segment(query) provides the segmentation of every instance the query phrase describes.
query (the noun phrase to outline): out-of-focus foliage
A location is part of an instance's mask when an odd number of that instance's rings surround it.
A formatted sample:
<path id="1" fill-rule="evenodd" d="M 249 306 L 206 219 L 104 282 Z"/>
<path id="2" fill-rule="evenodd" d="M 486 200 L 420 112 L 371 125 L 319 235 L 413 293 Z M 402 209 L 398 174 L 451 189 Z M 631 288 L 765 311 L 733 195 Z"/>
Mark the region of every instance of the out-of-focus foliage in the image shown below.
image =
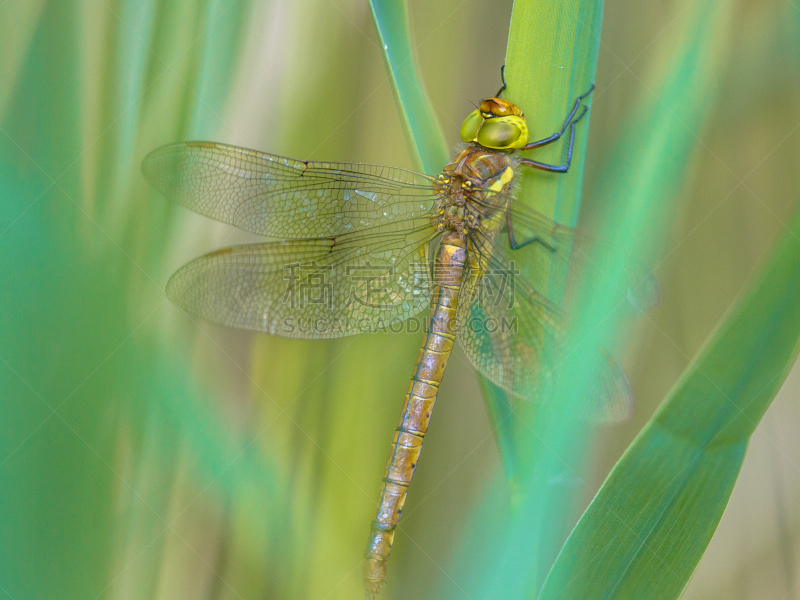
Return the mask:
<path id="1" fill-rule="evenodd" d="M 300 342 L 227 331 L 187 318 L 162 294 L 167 277 L 184 262 L 210 249 L 250 239 L 174 207 L 145 186 L 137 167 L 147 150 L 180 139 L 212 139 L 303 158 L 353 160 L 413 167 L 383 56 L 370 7 L 359 0 L 301 0 L 297 2 L 77 0 L 58 2 L 10 0 L 0 4 L 0 248 L 0 391 L 2 395 L 0 587 L 11 598 L 349 598 L 361 596 L 360 563 L 389 442 L 420 334 L 378 335 L 327 342 Z M 629 425 L 600 430 L 594 464 L 581 470 L 579 457 L 552 451 L 548 459 L 564 466 L 547 484 L 586 504 L 624 448 L 642 427 L 772 246 L 800 193 L 800 101 L 800 11 L 793 2 L 605 2 L 591 126 L 579 131 L 586 155 L 581 224 L 608 238 L 607 214 L 648 192 L 660 204 L 656 235 L 637 241 L 662 284 L 663 303 L 614 346 L 631 376 L 638 407 Z M 452 357 L 391 559 L 385 598 L 480 597 L 488 592 L 464 573 L 481 574 L 504 556 L 496 548 L 519 532 L 502 529 L 547 522 L 550 512 L 531 512 L 527 523 L 508 519 L 509 493 L 476 378 L 462 354 Z M 797 503 L 800 498 L 797 379 L 791 375 L 754 437 L 728 511 L 687 592 L 687 598 L 784 597 L 797 583 Z M 449 148 L 457 142 L 459 125 L 476 101 L 496 91 L 508 44 L 511 3 L 447 1 L 410 3 L 411 50 Z M 521 103 L 537 134 L 548 135 L 584 82 L 579 75 L 559 78 L 548 48 L 567 46 L 546 18 L 575 18 L 564 3 L 530 3 L 543 19 L 514 29 L 509 57 L 509 85 L 532 84 Z M 581 511 L 566 504 L 559 520 L 531 540 L 539 556 L 512 557 L 490 591 L 498 597 L 542 581 L 528 571 L 534 559 L 544 571 Z M 569 222 L 579 196 L 566 189 L 564 205 L 539 189 L 529 200 Z M 570 187 L 577 180 L 553 177 L 534 184 Z M 665 81 L 682 55 L 689 69 Z"/>
<path id="2" fill-rule="evenodd" d="M 215 134 L 208 117 L 221 110 L 236 62 L 238 43 L 249 6 L 226 10 L 216 3 L 188 2 L 169 6 L 157 3 L 7 2 L 0 6 L 0 32 L 5 50 L 0 121 L 0 226 L 2 307 L 0 314 L 0 377 L 2 384 L 2 562 L 0 580 L 5 595 L 18 599 L 43 598 L 158 597 L 166 547 L 182 539 L 213 560 L 226 523 L 220 504 L 240 512 L 255 501 L 267 511 L 244 515 L 252 531 L 286 531 L 284 488 L 273 459 L 244 444 L 234 424 L 223 416 L 212 392 L 192 374 L 190 349 L 168 335 L 163 288 L 171 207 L 150 200 L 137 171 L 142 154 L 166 136 L 184 137 Z M 183 524 L 198 517 L 207 519 L 206 531 Z M 197 584 L 186 571 L 169 581 Z M 256 490 L 272 489 L 275 494 L 254 498 Z"/>
<path id="3" fill-rule="evenodd" d="M 727 318 L 644 429 L 622 457 L 569 538 L 542 591 L 542 598 L 574 597 L 591 598 L 677 598 L 683 590 L 713 534 L 725 508 L 740 469 L 750 437 L 784 381 L 800 350 L 800 304 L 796 300 L 800 291 L 800 278 L 796 273 L 800 258 L 800 212 L 786 233 L 760 280 Z"/>

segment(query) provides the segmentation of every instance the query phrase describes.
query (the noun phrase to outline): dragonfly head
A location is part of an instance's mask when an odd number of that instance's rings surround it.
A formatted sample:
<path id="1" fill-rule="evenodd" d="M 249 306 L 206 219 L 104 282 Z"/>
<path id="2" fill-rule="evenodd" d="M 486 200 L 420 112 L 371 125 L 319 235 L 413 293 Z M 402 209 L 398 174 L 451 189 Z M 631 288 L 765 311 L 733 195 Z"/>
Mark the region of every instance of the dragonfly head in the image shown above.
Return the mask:
<path id="1" fill-rule="evenodd" d="M 476 143 L 486 148 L 498 150 L 514 150 L 525 146 L 528 140 L 528 130 L 525 118 L 521 110 L 511 102 L 500 98 L 488 98 L 480 103 L 480 107 L 468 115 L 462 125 L 460 134 L 463 141 Z"/>

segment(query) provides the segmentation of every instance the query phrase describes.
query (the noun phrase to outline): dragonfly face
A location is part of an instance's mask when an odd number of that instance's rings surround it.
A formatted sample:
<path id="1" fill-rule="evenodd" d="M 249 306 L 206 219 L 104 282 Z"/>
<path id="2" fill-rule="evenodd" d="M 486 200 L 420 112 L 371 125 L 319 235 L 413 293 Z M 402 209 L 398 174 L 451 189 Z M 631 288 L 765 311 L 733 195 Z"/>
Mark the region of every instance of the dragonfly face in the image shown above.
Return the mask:
<path id="1" fill-rule="evenodd" d="M 498 150 L 514 150 L 523 148 L 528 142 L 529 134 L 525 118 L 521 110 L 515 105 L 507 100 L 493 97 L 482 101 L 479 107 L 468 116 L 462 125 L 460 134 L 463 141 L 476 143 L 486 148 Z"/>

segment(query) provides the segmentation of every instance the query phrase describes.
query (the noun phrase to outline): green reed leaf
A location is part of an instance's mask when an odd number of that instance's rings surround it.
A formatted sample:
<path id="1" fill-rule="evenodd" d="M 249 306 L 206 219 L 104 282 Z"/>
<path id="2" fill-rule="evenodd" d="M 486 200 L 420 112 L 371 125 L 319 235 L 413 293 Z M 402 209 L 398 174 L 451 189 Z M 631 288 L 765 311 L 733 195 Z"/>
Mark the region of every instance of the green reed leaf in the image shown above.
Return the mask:
<path id="1" fill-rule="evenodd" d="M 787 362 L 794 359 L 800 327 L 800 314 L 790 301 L 800 283 L 792 280 L 798 250 L 796 221 L 762 278 L 712 338 L 662 406 L 621 459 L 567 541 L 542 590 L 541 598 L 677 598 L 701 557 L 722 514 L 741 465 L 748 438 L 785 377 Z M 732 2 L 697 2 L 675 8 L 684 11 L 685 23 L 663 43 L 663 74 L 651 100 L 635 120 L 630 134 L 611 157 L 611 165 L 600 188 L 610 207 L 607 232 L 616 232 L 617 240 L 628 238 L 631 252 L 646 253 L 653 245 L 669 216 L 672 196 L 679 190 L 689 157 L 717 94 L 731 40 Z"/>
<path id="2" fill-rule="evenodd" d="M 557 3 L 535 0 L 517 0 L 514 5 L 507 49 L 505 71 L 506 89 L 503 96 L 522 108 L 528 120 L 532 140 L 545 138 L 560 129 L 576 98 L 588 90 L 593 82 L 596 69 L 603 7 L 602 3 L 577 0 Z M 572 165 L 568 174 L 562 175 L 526 169 L 520 169 L 521 182 L 517 199 L 562 224 L 574 226 L 578 218 L 586 148 L 591 110 L 577 128 Z M 513 401 L 497 386 L 479 375 L 487 407 L 508 477 L 513 479 L 520 467 L 519 462 L 530 455 L 529 425 L 527 416 L 520 421 L 511 409 Z M 531 159 L 552 164 L 564 164 L 568 136 L 558 142 L 527 153 Z M 538 284 L 537 288 L 559 304 L 564 288 L 548 285 L 546 261 L 536 261 L 535 271 L 528 274 Z M 591 107 L 591 96 L 582 103 Z"/>
<path id="3" fill-rule="evenodd" d="M 395 97 L 404 125 L 415 167 L 431 175 L 437 174 L 447 162 L 449 152 L 440 127 L 417 69 L 410 37 L 408 14 L 408 8 L 405 0 L 370 0 L 375 21 L 383 48 L 388 72 L 390 76 Z"/>
<path id="4" fill-rule="evenodd" d="M 554 388 L 543 385 L 538 394 L 544 402 L 537 409 L 508 397 L 503 390 L 481 377 L 485 399 L 512 486 L 510 498 L 492 493 L 474 517 L 473 529 L 480 538 L 480 520 L 495 520 L 491 513 L 504 515 L 494 525 L 495 534 L 478 544 L 483 558 L 462 556 L 459 563 L 467 564 L 481 559 L 482 568 L 465 573 L 465 578 L 479 593 L 479 598 L 525 597 L 534 594 L 567 533 L 576 487 L 569 484 L 580 464 L 587 437 L 585 425 L 572 420 L 575 399 L 586 397 L 590 383 L 585 376 L 570 377 L 568 373 L 590 371 L 583 367 L 595 359 L 595 351 L 574 353 L 572 363 L 561 365 L 559 378 L 571 384 Z M 590 89 L 596 69 L 603 3 L 578 0 L 558 3 L 516 0 L 513 8 L 505 68 L 507 87 L 504 96 L 522 108 L 528 119 L 532 140 L 542 139 L 559 130 L 577 97 Z M 556 174 L 523 168 L 517 199 L 562 224 L 573 225 L 577 222 L 591 110 L 576 129 L 572 164 L 568 174 Z M 519 254 L 519 266 L 540 291 L 559 304 L 564 295 L 563 273 L 551 272 L 546 248 L 537 248 Z M 558 142 L 527 153 L 531 159 L 551 164 L 565 164 L 568 141 L 567 135 Z M 554 371 L 558 365 L 549 356 L 538 367 L 544 372 Z"/>
<path id="5" fill-rule="evenodd" d="M 800 216 L 799 212 L 757 281 L 712 336 L 661 407 L 618 462 L 568 540 L 543 589 L 542 599 L 566 598 L 665 599 L 679 597 L 716 529 L 740 470 L 750 436 L 783 383 L 800 350 L 800 277 L 796 276 L 800 258 Z"/>
<path id="6" fill-rule="evenodd" d="M 464 580 L 481 590 L 479 597 L 490 597 L 495 594 L 516 595 L 535 588 L 539 572 L 546 568 L 567 532 L 545 532 L 547 551 L 530 541 L 541 533 L 546 518 L 554 522 L 553 511 L 565 514 L 563 498 L 550 487 L 533 491 L 529 487 L 533 480 L 546 482 L 563 469 L 561 461 L 580 447 L 581 427 L 547 426 L 558 422 L 556 415 L 569 411 L 569 404 L 564 404 L 532 427 L 532 415 L 524 410 L 519 415 L 503 390 L 479 376 L 486 400 L 487 408 L 508 474 L 515 477 L 518 493 L 513 501 L 516 511 L 504 506 L 507 522 L 497 528 L 502 534 L 494 536 L 489 546 L 498 552 L 481 568 L 465 573 Z M 560 129 L 576 97 L 590 88 L 596 67 L 602 11 L 602 3 L 577 0 L 554 5 L 547 2 L 519 0 L 514 5 L 505 70 L 507 86 L 504 96 L 521 107 L 530 119 L 533 139 L 543 138 Z M 572 225 L 577 219 L 589 120 L 587 116 L 577 130 L 573 162 L 569 175 L 534 172 L 524 174 L 519 199 L 549 216 Z M 419 82 L 409 88 L 395 77 L 395 89 L 402 112 L 407 114 L 409 105 L 424 115 L 432 115 L 429 105 L 422 103 L 413 104 L 405 99 L 418 97 L 422 88 Z M 396 23 L 405 23 L 403 5 L 399 3 L 373 3 L 379 28 L 389 28 L 387 5 L 397 12 Z M 566 139 L 535 154 L 537 160 L 559 164 L 565 159 Z M 565 290 L 555 285 L 548 287 L 547 268 L 530 273 L 541 290 L 558 300 Z M 423 133 L 413 131 L 414 126 L 424 122 L 424 118 L 406 118 L 412 144 L 419 144 Z M 408 59 L 394 56 L 388 48 L 386 55 L 391 73 L 398 70 L 398 63 Z M 533 501 L 540 510 L 526 510 Z M 542 566 L 531 569 L 538 561 Z"/>
<path id="7" fill-rule="evenodd" d="M 522 107 L 528 119 L 532 140 L 543 138 L 559 130 L 576 98 L 588 90 L 594 81 L 598 55 L 603 3 L 580 0 L 555 3 L 542 0 L 517 0 L 514 5 L 508 43 L 505 71 L 507 86 L 503 96 Z M 574 226 L 577 221 L 586 148 L 591 111 L 576 130 L 574 157 L 568 176 L 524 169 L 519 198 L 563 224 Z M 527 153 L 530 158 L 552 164 L 563 164 L 568 140 L 566 135 L 560 142 Z M 591 96 L 583 104 L 591 106 Z"/>

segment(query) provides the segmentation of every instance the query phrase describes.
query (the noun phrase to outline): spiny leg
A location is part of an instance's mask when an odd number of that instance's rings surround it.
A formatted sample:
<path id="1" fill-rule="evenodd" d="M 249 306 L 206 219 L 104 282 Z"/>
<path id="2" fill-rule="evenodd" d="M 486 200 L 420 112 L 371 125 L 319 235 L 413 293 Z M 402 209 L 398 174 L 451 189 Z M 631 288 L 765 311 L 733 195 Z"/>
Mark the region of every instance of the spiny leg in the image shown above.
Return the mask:
<path id="1" fill-rule="evenodd" d="M 579 96 L 576 100 L 572 109 L 566 119 L 560 131 L 544 139 L 532 142 L 520 149 L 523 150 L 528 150 L 540 147 L 551 143 L 559 139 L 565 132 L 568 126 L 581 120 L 586 113 L 587 107 L 582 111 L 578 118 L 573 121 L 573 119 L 583 99 L 590 95 L 595 87 L 593 83 L 587 92 Z"/>

